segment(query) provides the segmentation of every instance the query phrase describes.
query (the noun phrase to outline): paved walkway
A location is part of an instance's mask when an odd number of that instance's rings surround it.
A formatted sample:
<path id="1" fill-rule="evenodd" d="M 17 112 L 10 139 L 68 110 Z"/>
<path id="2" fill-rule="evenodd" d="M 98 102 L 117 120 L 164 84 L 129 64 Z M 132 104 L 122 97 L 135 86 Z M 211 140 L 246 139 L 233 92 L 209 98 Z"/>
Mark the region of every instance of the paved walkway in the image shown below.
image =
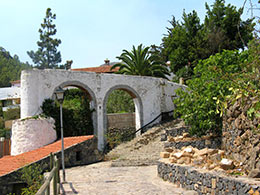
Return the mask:
<path id="1" fill-rule="evenodd" d="M 102 162 L 86 166 L 77 167 L 66 169 L 66 179 L 68 183 L 63 184 L 63 194 L 70 195 L 75 194 L 86 195 L 179 195 L 181 194 L 188 195 L 198 194 L 192 191 L 187 191 L 181 188 L 177 188 L 177 186 L 173 184 L 163 180 L 157 176 L 157 165 L 149 166 L 127 167 L 111 167 L 111 162 Z"/>

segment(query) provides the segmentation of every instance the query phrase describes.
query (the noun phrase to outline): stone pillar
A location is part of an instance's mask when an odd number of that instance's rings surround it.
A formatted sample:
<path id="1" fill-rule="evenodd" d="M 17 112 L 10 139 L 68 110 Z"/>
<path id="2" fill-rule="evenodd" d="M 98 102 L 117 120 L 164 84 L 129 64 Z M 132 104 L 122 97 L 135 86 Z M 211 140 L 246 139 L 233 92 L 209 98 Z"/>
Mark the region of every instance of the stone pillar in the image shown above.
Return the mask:
<path id="1" fill-rule="evenodd" d="M 30 70 L 23 70 L 21 76 L 21 118 L 25 118 L 31 116 L 33 116 L 40 113 L 39 96 L 39 90 L 41 86 L 39 81 L 38 78 L 38 74 L 36 71 Z"/>
<path id="2" fill-rule="evenodd" d="M 101 102 L 103 101 L 98 101 L 97 108 L 97 131 L 98 145 L 98 149 L 101 151 L 103 151 L 105 147 L 105 143 L 106 141 L 105 137 L 106 131 L 104 123 L 105 119 L 104 121 L 105 114 L 104 116 L 104 111 L 103 104 Z"/>
<path id="3" fill-rule="evenodd" d="M 138 98 L 134 98 L 133 101 L 134 101 L 135 109 L 135 120 L 136 130 L 137 130 L 142 127 L 141 116 L 141 111 L 142 113 L 140 102 L 139 103 Z M 136 136 L 141 135 L 141 131 L 140 131 L 136 133 Z"/>

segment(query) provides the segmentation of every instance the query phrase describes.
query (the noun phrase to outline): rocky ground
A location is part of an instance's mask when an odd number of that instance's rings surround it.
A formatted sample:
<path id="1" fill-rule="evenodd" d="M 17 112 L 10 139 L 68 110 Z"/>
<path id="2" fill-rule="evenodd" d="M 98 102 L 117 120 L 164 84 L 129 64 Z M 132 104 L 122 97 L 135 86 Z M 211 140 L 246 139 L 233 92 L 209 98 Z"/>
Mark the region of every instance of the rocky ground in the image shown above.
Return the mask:
<path id="1" fill-rule="evenodd" d="M 131 141 L 121 144 L 108 153 L 105 158 L 107 160 L 112 160 L 112 166 L 139 166 L 152 165 L 156 165 L 158 160 L 160 159 L 160 154 L 164 149 L 163 141 L 161 143 L 161 134 L 169 128 L 179 128 L 185 125 L 181 120 L 173 120 L 175 121 L 168 122 L 161 124 L 156 125 L 140 136 L 135 138 Z"/>

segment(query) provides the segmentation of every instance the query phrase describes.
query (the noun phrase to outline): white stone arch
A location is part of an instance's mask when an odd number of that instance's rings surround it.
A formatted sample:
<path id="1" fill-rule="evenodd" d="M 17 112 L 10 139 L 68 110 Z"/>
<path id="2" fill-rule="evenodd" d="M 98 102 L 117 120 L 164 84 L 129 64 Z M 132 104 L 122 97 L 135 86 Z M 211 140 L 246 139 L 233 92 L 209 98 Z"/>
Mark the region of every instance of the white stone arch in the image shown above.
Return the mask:
<path id="1" fill-rule="evenodd" d="M 143 103 L 141 98 L 137 92 L 136 91 L 136 90 L 131 87 L 127 85 L 118 85 L 111 87 L 106 93 L 103 102 L 103 110 L 104 108 L 103 117 L 103 125 L 104 131 L 108 130 L 107 129 L 107 118 L 106 113 L 107 115 L 107 109 L 106 105 L 107 105 L 108 98 L 112 91 L 117 90 L 123 90 L 127 92 L 133 99 L 135 107 L 135 118 L 136 130 L 137 130 L 143 126 Z M 106 132 L 105 131 L 104 133 L 105 134 Z"/>
<path id="2" fill-rule="evenodd" d="M 94 131 L 94 135 L 98 136 L 97 135 L 97 102 L 95 94 L 89 87 L 81 82 L 74 80 L 70 81 L 66 81 L 60 84 L 56 87 L 54 89 L 52 95 L 52 99 L 55 99 L 55 94 L 54 94 L 57 89 L 61 87 L 62 88 L 72 86 L 72 87 L 76 87 L 84 91 L 87 95 L 90 101 L 90 108 L 93 109 L 94 109 L 92 113 L 92 120 Z"/>

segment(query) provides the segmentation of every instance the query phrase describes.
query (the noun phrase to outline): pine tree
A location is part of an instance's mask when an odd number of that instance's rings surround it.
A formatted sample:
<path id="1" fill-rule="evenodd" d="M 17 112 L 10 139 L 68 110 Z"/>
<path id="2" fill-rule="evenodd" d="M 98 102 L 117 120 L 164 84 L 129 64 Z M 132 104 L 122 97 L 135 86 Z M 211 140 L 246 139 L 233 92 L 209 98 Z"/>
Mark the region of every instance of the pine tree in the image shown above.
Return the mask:
<path id="1" fill-rule="evenodd" d="M 57 51 L 57 47 L 61 44 L 61 40 L 53 37 L 56 33 L 57 32 L 56 27 L 56 25 L 52 23 L 54 22 L 52 21 L 56 19 L 56 14 L 52 14 L 51 9 L 47 7 L 46 14 L 40 29 L 39 30 L 40 35 L 40 39 L 37 43 L 38 47 L 38 49 L 36 52 L 32 51 L 28 51 L 27 53 L 31 58 L 38 68 L 42 69 L 47 68 L 59 68 L 59 65 L 58 65 L 61 61 L 61 56 L 60 51 Z"/>

